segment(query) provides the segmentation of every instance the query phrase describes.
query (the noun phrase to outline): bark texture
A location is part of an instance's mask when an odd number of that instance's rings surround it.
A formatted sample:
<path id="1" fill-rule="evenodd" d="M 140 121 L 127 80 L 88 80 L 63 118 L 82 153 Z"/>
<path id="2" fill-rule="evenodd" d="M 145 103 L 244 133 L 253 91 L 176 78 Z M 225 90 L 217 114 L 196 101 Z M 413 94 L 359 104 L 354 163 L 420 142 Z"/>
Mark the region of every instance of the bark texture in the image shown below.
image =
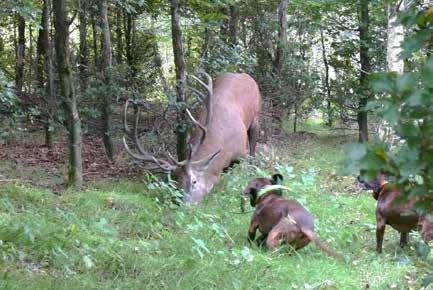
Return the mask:
<path id="1" fill-rule="evenodd" d="M 112 64 L 112 60 L 111 41 L 108 18 L 107 4 L 107 0 L 102 0 L 99 5 L 100 11 L 101 40 L 101 46 L 102 50 L 101 59 L 101 73 L 103 82 L 106 88 L 110 87 L 111 81 L 111 76 L 110 78 Z M 102 130 L 104 146 L 106 153 L 108 158 L 112 161 L 114 160 L 114 148 L 112 138 L 112 122 L 111 117 L 112 113 L 111 102 L 111 96 L 109 92 L 105 93 L 107 94 L 103 94 L 101 102 Z"/>
<path id="2" fill-rule="evenodd" d="M 55 41 L 57 68 L 59 74 L 60 88 L 60 95 L 62 107 L 65 115 L 65 123 L 68 134 L 69 157 L 68 180 L 67 186 L 73 186 L 77 188 L 81 187 L 83 182 L 82 167 L 81 136 L 81 123 L 78 112 L 77 103 L 72 80 L 72 71 L 70 61 L 69 32 L 70 20 L 68 19 L 67 12 L 66 0 L 54 0 L 53 7 L 55 19 L 54 25 L 55 27 Z"/>
<path id="3" fill-rule="evenodd" d="M 180 26 L 180 21 L 179 0 L 171 0 L 171 17 L 172 39 L 176 71 L 176 81 L 177 79 L 176 87 L 177 95 L 176 100 L 179 105 L 178 108 L 176 135 L 177 135 L 177 155 L 179 160 L 186 160 L 187 140 L 187 119 L 185 103 L 186 100 L 185 95 L 186 78 L 185 73 L 185 62 L 183 49 L 182 32 Z"/>
<path id="4" fill-rule="evenodd" d="M 25 22 L 24 18 L 20 15 L 17 16 L 18 28 L 18 39 L 16 53 L 16 58 L 15 81 L 15 86 L 17 95 L 21 94 L 23 90 L 24 76 L 24 67 L 25 59 L 24 61 L 25 53 Z"/>
<path id="5" fill-rule="evenodd" d="M 371 69 L 369 53 L 368 52 L 370 44 L 368 33 L 369 29 L 369 0 L 360 0 L 360 24 L 359 28 L 360 48 L 360 61 L 361 65 L 360 80 L 360 101 L 359 99 L 357 118 L 359 130 L 359 142 L 368 142 L 368 118 L 367 111 L 364 110 L 367 103 L 369 94 L 368 89 L 368 82 L 367 78 L 369 73 Z"/>

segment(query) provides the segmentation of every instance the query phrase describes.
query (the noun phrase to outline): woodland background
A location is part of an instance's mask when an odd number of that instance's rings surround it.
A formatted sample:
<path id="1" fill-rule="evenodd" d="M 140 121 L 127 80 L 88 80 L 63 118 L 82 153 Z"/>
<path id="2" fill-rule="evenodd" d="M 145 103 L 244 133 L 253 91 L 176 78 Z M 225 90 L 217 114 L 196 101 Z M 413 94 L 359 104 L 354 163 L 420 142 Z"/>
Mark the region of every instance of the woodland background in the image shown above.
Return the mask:
<path id="1" fill-rule="evenodd" d="M 261 288 L 346 289 L 363 288 L 419 289 L 433 282 L 431 268 L 432 258 L 416 236 L 410 249 L 398 249 L 396 232 L 385 243 L 385 255 L 374 254 L 374 201 L 357 187 L 354 176 L 361 171 L 370 179 L 380 170 L 386 170 L 392 181 L 404 190 L 406 196 L 420 195 L 424 198 L 418 209 L 430 213 L 433 209 L 433 9 L 431 1 L 314 0 L 246 1 L 227 0 L 159 1 L 134 0 L 3 0 L 0 4 L 0 270 L 0 286 L 7 289 L 112 288 L 190 288 Z M 253 76 L 259 85 L 263 98 L 259 155 L 254 163 L 244 162 L 224 175 L 214 192 L 194 211 L 174 205 L 171 201 L 181 194 L 170 178 L 164 181 L 143 170 L 126 155 L 121 143 L 123 106 L 128 98 L 142 100 L 148 109 L 142 111 L 142 140 L 149 151 L 161 156 L 167 150 L 175 152 L 181 161 L 185 155 L 187 133 L 192 125 L 186 115 L 186 107 L 196 113 L 201 105 L 190 89 L 196 85 L 188 76 L 198 75 L 204 70 L 214 77 L 225 72 L 245 72 Z M 293 190 L 290 194 L 315 214 L 319 236 L 346 255 L 347 264 L 330 260 L 312 246 L 296 254 L 284 250 L 273 257 L 245 243 L 249 215 L 238 213 L 238 196 L 251 176 L 270 174 L 276 170 L 282 172 Z"/>

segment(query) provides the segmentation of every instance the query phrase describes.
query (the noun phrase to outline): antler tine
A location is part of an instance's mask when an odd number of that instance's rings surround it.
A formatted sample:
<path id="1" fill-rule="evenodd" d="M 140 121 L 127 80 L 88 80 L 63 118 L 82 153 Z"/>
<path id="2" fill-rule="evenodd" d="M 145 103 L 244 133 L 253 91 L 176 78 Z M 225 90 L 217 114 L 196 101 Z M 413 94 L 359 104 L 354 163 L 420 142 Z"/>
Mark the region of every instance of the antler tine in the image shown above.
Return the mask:
<path id="1" fill-rule="evenodd" d="M 153 162 L 154 164 L 165 172 L 169 172 L 175 170 L 176 166 L 164 160 L 160 160 L 156 158 L 145 150 L 141 145 L 138 139 L 138 133 L 139 113 L 139 109 L 138 105 L 134 102 L 135 116 L 135 120 L 133 128 L 133 137 L 131 131 L 128 126 L 126 122 L 126 116 L 129 103 L 128 99 L 125 109 L 124 125 L 125 133 L 129 134 L 129 135 L 133 140 L 133 142 L 140 154 L 134 154 L 127 144 L 125 136 L 123 138 L 124 147 L 129 155 L 135 159 L 145 162 Z M 154 169 L 155 167 L 149 168 Z"/>
<path id="2" fill-rule="evenodd" d="M 203 141 L 206 135 L 207 131 L 206 127 L 201 124 L 200 122 L 195 119 L 188 108 L 187 107 L 186 111 L 188 115 L 192 122 L 198 126 L 202 131 L 203 133 L 201 138 L 201 142 Z"/>
<path id="3" fill-rule="evenodd" d="M 205 103 L 206 110 L 207 112 L 206 117 L 206 121 L 205 125 L 203 125 L 196 120 L 189 111 L 190 110 L 187 110 L 187 114 L 188 114 L 193 123 L 200 127 L 200 128 L 203 132 L 202 139 L 201 137 L 201 141 L 202 143 L 204 139 L 206 134 L 206 127 L 209 123 L 211 118 L 212 112 L 211 103 L 211 99 L 213 95 L 213 82 L 211 76 L 205 72 L 201 72 L 202 74 L 206 76 L 208 80 L 208 84 L 206 84 L 200 79 L 194 75 L 190 76 L 195 80 L 207 90 L 207 96 L 203 93 L 196 89 L 191 87 L 191 90 L 198 95 L 201 100 Z"/>
<path id="4" fill-rule="evenodd" d="M 169 151 L 166 151 L 167 154 L 170 160 L 176 164 L 178 166 L 184 166 L 187 162 L 187 160 L 179 161 L 178 161 L 173 157 Z"/>
<path id="5" fill-rule="evenodd" d="M 129 105 L 130 100 L 128 98 L 125 104 L 124 113 L 124 117 L 123 121 L 124 125 L 124 130 L 127 135 L 131 136 L 131 132 L 128 126 L 127 121 L 127 113 Z"/>
<path id="6" fill-rule="evenodd" d="M 203 73 L 208 79 L 208 85 L 206 87 L 208 90 L 209 96 L 210 98 L 213 94 L 213 83 L 212 78 L 208 73 L 204 72 Z"/>
<path id="7" fill-rule="evenodd" d="M 134 125 L 134 144 L 138 150 L 147 160 L 148 161 L 152 161 L 160 167 L 165 170 L 171 171 L 175 169 L 177 167 L 165 161 L 157 159 L 146 151 L 144 149 L 141 145 L 138 139 L 138 130 L 139 116 L 140 110 L 138 106 L 136 113 L 136 117 Z"/>
<path id="8" fill-rule="evenodd" d="M 193 92 L 197 94 L 201 101 L 202 100 L 204 102 L 205 102 L 207 98 L 203 93 L 196 89 L 192 87 L 189 88 L 193 91 Z"/>

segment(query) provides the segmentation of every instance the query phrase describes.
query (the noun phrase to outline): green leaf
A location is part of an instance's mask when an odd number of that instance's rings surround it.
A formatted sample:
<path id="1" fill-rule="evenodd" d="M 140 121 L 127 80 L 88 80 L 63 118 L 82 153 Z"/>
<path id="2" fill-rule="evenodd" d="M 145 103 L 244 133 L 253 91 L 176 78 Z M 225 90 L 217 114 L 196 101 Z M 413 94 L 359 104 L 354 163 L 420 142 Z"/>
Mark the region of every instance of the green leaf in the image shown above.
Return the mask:
<path id="1" fill-rule="evenodd" d="M 427 61 L 425 65 L 423 66 L 421 74 L 422 77 L 424 82 L 424 85 L 429 88 L 433 88 L 433 56 L 430 56 Z"/>
<path id="2" fill-rule="evenodd" d="M 377 74 L 372 74 L 371 78 L 371 82 L 372 88 L 375 92 L 380 92 L 391 93 L 395 92 L 395 80 L 396 74 L 394 73 L 375 73 Z"/>
<path id="3" fill-rule="evenodd" d="M 399 75 L 397 76 L 396 83 L 397 92 L 402 93 L 400 94 L 407 92 L 412 91 L 416 84 L 417 79 L 415 74 L 413 73 L 404 73 L 406 74 Z"/>
<path id="4" fill-rule="evenodd" d="M 424 102 L 423 92 L 419 90 L 414 90 L 407 99 L 406 101 L 407 105 L 411 107 L 421 106 L 425 103 Z"/>
<path id="5" fill-rule="evenodd" d="M 374 101 L 369 101 L 365 107 L 364 108 L 365 111 L 375 110 L 381 108 L 379 107 L 383 106 L 383 101 L 379 100 L 372 100 Z"/>
<path id="6" fill-rule="evenodd" d="M 390 124 L 394 124 L 397 123 L 400 114 L 399 113 L 399 109 L 397 105 L 393 103 L 388 103 L 386 107 L 383 111 L 382 114 L 384 119 L 388 121 Z"/>

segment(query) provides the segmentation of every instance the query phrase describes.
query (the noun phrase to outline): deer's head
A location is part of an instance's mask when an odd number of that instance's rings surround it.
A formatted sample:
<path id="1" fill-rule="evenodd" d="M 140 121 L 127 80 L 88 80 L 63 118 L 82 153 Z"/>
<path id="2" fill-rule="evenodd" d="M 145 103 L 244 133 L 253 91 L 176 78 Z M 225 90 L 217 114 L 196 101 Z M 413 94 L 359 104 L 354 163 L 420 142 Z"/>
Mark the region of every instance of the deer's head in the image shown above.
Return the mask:
<path id="1" fill-rule="evenodd" d="M 144 149 L 140 143 L 138 129 L 140 107 L 145 106 L 144 102 L 127 100 L 124 113 L 124 130 L 127 136 L 129 136 L 139 154 L 132 152 L 124 136 L 123 141 L 126 151 L 135 159 L 145 164 L 145 169 L 167 173 L 173 172 L 179 185 L 185 191 L 184 202 L 189 203 L 195 203 L 200 201 L 213 187 L 218 178 L 219 172 L 212 171 L 212 165 L 221 153 L 221 149 L 214 149 L 210 152 L 206 152 L 201 146 L 208 135 L 208 126 L 212 115 L 211 100 L 213 93 L 213 84 L 212 79 L 209 75 L 205 74 L 208 79 L 207 85 L 197 77 L 192 76 L 197 82 L 207 89 L 207 95 L 194 88 L 189 88 L 204 102 L 206 109 L 206 123 L 203 124 L 196 120 L 187 108 L 186 111 L 193 124 L 201 128 L 196 132 L 201 136 L 191 136 L 190 140 L 197 140 L 195 144 L 189 143 L 187 158 L 182 161 L 176 160 L 171 154 L 167 152 L 169 160 L 165 160 L 157 158 Z M 135 121 L 132 131 L 127 124 L 127 114 L 130 103 L 134 106 Z M 196 158 L 201 155 L 203 158 Z"/>

